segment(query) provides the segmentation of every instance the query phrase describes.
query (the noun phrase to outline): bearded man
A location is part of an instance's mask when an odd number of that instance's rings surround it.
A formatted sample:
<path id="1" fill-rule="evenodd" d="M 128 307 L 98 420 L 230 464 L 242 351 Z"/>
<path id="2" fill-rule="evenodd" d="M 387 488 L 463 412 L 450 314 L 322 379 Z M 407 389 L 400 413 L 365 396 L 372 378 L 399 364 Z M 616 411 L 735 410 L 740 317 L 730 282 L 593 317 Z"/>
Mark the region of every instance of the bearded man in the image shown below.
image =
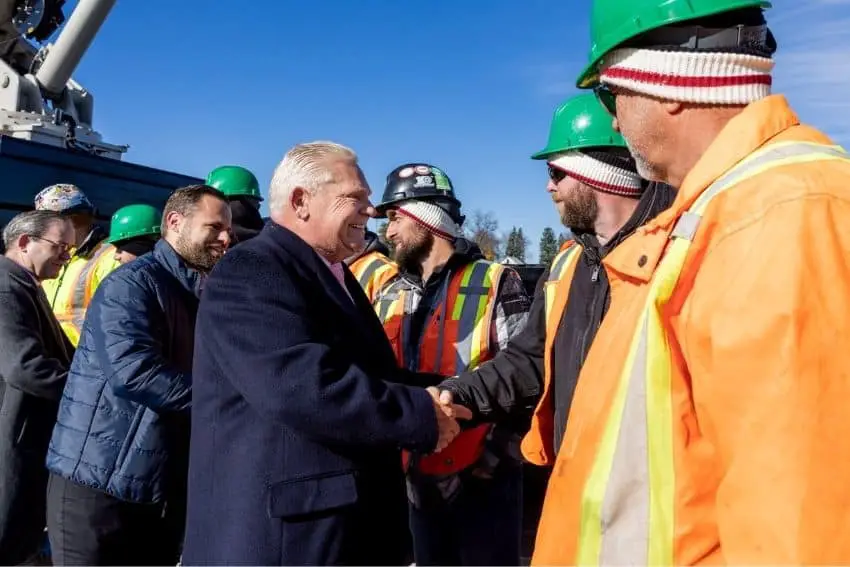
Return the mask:
<path id="1" fill-rule="evenodd" d="M 519 276 L 512 269 L 484 259 L 477 247 L 461 237 L 461 204 L 448 177 L 440 168 L 422 162 L 401 165 L 389 174 L 382 201 L 376 208 L 380 215 L 388 217 L 387 238 L 394 243 L 399 273 L 379 290 L 374 305 L 400 366 L 412 371 L 433 373 L 446 377 L 475 368 L 505 347 L 523 329 L 530 303 Z M 415 562 L 419 565 L 518 565 L 520 561 L 520 534 L 522 487 L 518 432 L 515 424 L 506 423 L 495 428 L 486 423 L 466 430 L 439 455 L 408 455 L 405 461 Z"/>
<path id="2" fill-rule="evenodd" d="M 179 559 L 185 511 L 195 317 L 203 278 L 223 255 L 230 242 L 231 214 L 224 194 L 204 184 L 177 189 L 166 202 L 162 218 L 161 239 L 150 253 L 113 271 L 99 286 L 88 309 L 65 389 L 48 451 L 47 464 L 50 475 L 48 490 L 47 523 L 54 565 L 176 565 Z"/>

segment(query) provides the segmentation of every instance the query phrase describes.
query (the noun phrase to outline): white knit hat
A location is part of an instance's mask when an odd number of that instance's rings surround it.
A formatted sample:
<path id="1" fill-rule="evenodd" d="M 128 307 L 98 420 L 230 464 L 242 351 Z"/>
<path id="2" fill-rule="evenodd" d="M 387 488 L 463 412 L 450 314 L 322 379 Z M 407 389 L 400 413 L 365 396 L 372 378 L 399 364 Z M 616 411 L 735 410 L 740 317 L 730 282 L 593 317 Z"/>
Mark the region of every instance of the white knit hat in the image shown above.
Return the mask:
<path id="1" fill-rule="evenodd" d="M 745 105 L 770 95 L 774 62 L 772 58 L 740 53 L 704 51 L 685 51 L 645 48 L 620 48 L 609 53 L 602 62 L 600 80 L 604 84 L 616 86 L 639 93 L 673 101 L 707 104 Z"/>
<path id="2" fill-rule="evenodd" d="M 639 198 L 643 190 L 642 180 L 636 171 L 618 165 L 601 152 L 589 152 L 571 151 L 560 154 L 557 158 L 548 161 L 550 165 L 564 172 L 569 176 L 587 184 L 602 192 L 629 197 Z"/>
<path id="3" fill-rule="evenodd" d="M 404 202 L 396 208 L 397 212 L 412 219 L 434 235 L 447 240 L 453 241 L 460 236 L 460 227 L 445 210 L 434 204 L 419 200 L 412 200 Z"/>

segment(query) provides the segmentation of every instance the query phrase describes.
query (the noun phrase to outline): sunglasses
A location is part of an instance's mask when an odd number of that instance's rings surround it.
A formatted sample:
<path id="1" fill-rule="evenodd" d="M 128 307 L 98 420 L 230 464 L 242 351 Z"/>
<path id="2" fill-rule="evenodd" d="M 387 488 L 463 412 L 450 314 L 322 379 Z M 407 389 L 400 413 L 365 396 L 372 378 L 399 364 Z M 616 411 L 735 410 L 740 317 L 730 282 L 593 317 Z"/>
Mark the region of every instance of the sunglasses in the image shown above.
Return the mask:
<path id="1" fill-rule="evenodd" d="M 548 169 L 548 174 L 551 181 L 556 184 L 560 183 L 568 174 L 564 171 L 549 164 Z"/>
<path id="2" fill-rule="evenodd" d="M 616 116 L 616 94 L 604 85 L 601 85 L 594 89 L 596 96 L 605 109 L 613 116 Z"/>

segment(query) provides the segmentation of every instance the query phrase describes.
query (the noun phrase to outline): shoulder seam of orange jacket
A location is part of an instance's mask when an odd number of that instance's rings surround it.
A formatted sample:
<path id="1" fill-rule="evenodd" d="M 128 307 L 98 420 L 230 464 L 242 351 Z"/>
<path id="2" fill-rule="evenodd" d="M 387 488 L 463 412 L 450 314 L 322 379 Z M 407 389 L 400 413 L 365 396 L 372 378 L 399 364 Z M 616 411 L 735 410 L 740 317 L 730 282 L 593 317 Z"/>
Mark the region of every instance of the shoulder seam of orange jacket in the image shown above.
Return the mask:
<path id="1" fill-rule="evenodd" d="M 116 268 L 118 264 L 114 259 L 115 247 L 103 241 L 96 247 L 91 257 L 76 256 L 69 261 L 58 278 L 42 283 L 51 307 L 64 332 L 73 346 L 77 347 L 86 310 L 99 284 L 106 275 Z"/>
<path id="2" fill-rule="evenodd" d="M 674 559 L 673 541 L 673 488 L 675 483 L 672 459 L 672 413 L 670 397 L 666 393 L 672 373 L 672 352 L 661 321 L 663 308 L 676 286 L 692 241 L 705 211 L 714 197 L 757 175 L 776 167 L 809 161 L 849 159 L 840 147 L 808 142 L 793 141 L 773 143 L 751 154 L 703 191 L 693 204 L 677 220 L 663 256 L 652 277 L 648 293 L 620 375 L 612 409 L 608 414 L 603 435 L 583 490 L 576 556 L 569 562 L 589 564 L 634 562 L 653 564 L 672 564 Z M 540 433 L 539 418 L 536 433 L 531 431 L 522 445 L 525 458 L 548 464 L 553 458 L 552 447 Z M 638 511 L 618 509 L 618 522 L 608 515 L 612 512 L 602 508 L 607 494 L 629 495 L 630 508 L 636 505 L 644 507 Z M 566 306 L 566 296 L 559 292 L 548 315 L 547 330 L 555 329 Z M 646 452 L 646 459 L 621 454 L 624 449 Z M 552 378 L 546 366 L 544 390 L 548 388 Z M 538 448 L 527 440 L 540 438 L 544 445 Z M 547 355 L 553 346 L 547 343 Z M 534 414 L 541 410 L 543 399 Z"/>
<path id="3" fill-rule="evenodd" d="M 366 294 L 370 302 L 374 302 L 374 300 L 381 288 L 394 277 L 398 273 L 398 269 L 395 263 L 382 253 L 377 251 L 373 251 L 359 258 L 352 263 L 349 268 Z"/>
<path id="4" fill-rule="evenodd" d="M 491 324 L 494 316 L 497 294 L 505 269 L 502 265 L 484 260 L 477 260 L 456 271 L 446 279 L 435 308 L 424 329 L 419 349 L 418 371 L 454 376 L 467 369 L 473 369 L 493 356 L 491 341 Z M 406 471 L 413 460 L 418 471 L 426 475 L 439 476 L 457 473 L 475 464 L 484 452 L 486 438 L 492 428 L 492 424 L 483 424 L 463 430 L 447 448 L 436 454 L 411 456 L 407 451 L 403 452 L 403 466 Z M 412 295 L 403 286 L 403 280 L 397 277 L 387 285 L 376 298 L 375 307 L 401 367 L 408 367 L 404 360 L 405 330 L 410 321 L 409 310 Z"/>

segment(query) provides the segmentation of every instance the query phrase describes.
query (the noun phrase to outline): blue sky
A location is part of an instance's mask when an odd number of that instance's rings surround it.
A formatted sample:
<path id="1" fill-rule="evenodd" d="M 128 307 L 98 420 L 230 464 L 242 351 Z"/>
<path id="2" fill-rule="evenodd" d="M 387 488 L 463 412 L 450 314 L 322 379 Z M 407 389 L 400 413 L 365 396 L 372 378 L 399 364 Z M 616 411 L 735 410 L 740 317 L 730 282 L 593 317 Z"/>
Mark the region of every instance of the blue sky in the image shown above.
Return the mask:
<path id="1" fill-rule="evenodd" d="M 557 227 L 557 217 L 545 192 L 546 166 L 528 157 L 545 144 L 551 113 L 560 101 L 576 92 L 572 86 L 589 48 L 589 0 L 313 0 L 262 0 L 242 3 L 193 0 L 119 1 L 74 77 L 95 95 L 95 126 L 109 142 L 131 145 L 125 160 L 202 177 L 217 164 L 236 163 L 253 169 L 265 190 L 275 165 L 293 143 L 328 138 L 355 148 L 377 200 L 387 172 L 405 161 L 426 161 L 442 167 L 451 178 L 468 214 L 475 210 L 493 211 L 505 233 L 516 224 L 531 238 L 530 259 L 536 257 L 539 234 L 546 225 Z M 777 0 L 768 18 L 780 43 L 774 91 L 786 93 L 802 117 L 846 144 L 850 143 L 850 0 Z"/>

